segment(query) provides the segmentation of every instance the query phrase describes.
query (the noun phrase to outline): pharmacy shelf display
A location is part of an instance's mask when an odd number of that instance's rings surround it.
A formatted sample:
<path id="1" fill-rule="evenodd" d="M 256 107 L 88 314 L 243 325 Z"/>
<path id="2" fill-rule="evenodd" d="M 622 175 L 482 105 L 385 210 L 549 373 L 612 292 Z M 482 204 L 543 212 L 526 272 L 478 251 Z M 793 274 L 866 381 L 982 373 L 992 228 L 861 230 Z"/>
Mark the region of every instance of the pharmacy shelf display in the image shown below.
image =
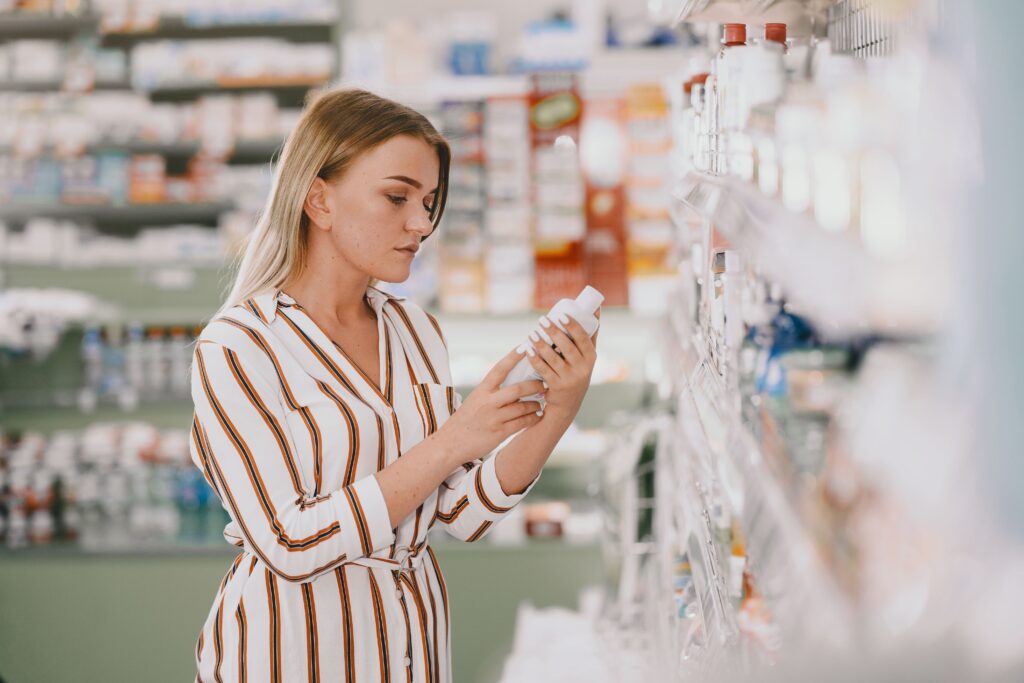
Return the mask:
<path id="1" fill-rule="evenodd" d="M 162 202 L 115 205 L 61 204 L 34 202 L 12 202 L 0 207 L 0 220 L 15 223 L 22 223 L 33 218 L 44 217 L 88 222 L 106 229 L 123 232 L 134 232 L 141 226 L 165 225 L 188 223 L 192 224 L 215 225 L 219 216 L 233 207 L 232 202 Z"/>
<path id="2" fill-rule="evenodd" d="M 926 635 L 930 627 L 968 614 L 972 606 L 925 599 L 925 595 L 956 596 L 959 586 L 940 566 L 971 543 L 969 525 L 936 497 L 921 496 L 922 472 L 935 473 L 934 487 L 954 496 L 955 478 L 936 474 L 959 470 L 971 455 L 955 445 L 965 422 L 955 401 L 942 392 L 941 345 L 948 315 L 948 245 L 963 194 L 939 167 L 950 162 L 940 147 L 904 135 L 922 113 L 904 99 L 924 88 L 905 60 L 891 59 L 866 68 L 860 57 L 884 53 L 854 41 L 787 39 L 784 27 L 765 31 L 751 19 L 746 26 L 727 25 L 718 54 L 692 53 L 687 77 L 668 85 L 674 103 L 673 208 L 678 274 L 665 324 L 659 410 L 632 426 L 634 442 L 652 444 L 650 462 L 639 456 L 629 478 L 619 472 L 614 481 L 635 491 L 612 506 L 621 528 L 620 624 L 644 624 L 653 676 L 660 681 L 745 673 L 805 655 L 852 657 Z M 944 57 L 918 44 L 916 57 L 941 69 Z M 969 123 L 948 117 L 948 129 L 963 134 Z M 916 16 L 910 24 L 926 34 L 934 26 Z M 728 3 L 688 3 L 698 11 Z M 645 466 L 657 472 L 648 484 Z"/>
<path id="3" fill-rule="evenodd" d="M 181 102 L 195 100 L 204 95 L 253 92 L 271 92 L 281 105 L 293 107 L 301 106 L 308 92 L 314 88 L 324 85 L 326 79 L 321 76 L 301 77 L 263 78 L 225 78 L 215 81 L 187 81 L 163 83 L 147 91 L 153 102 Z"/>
<path id="4" fill-rule="evenodd" d="M 157 155 L 166 159 L 170 170 L 181 177 L 187 162 L 201 156 L 234 164 L 267 164 L 276 152 L 310 89 L 331 81 L 338 73 L 337 52 L 343 3 L 325 0 L 295 8 L 267 2 L 258 12 L 213 3 L 183 11 L 172 3 L 154 3 L 103 14 L 52 14 L 27 10 L 0 15 L 0 46 L 8 72 L 0 74 L 0 90 L 13 93 L 8 103 L 18 135 L 3 141 L 0 194 L 10 194 L 2 220 L 17 223 L 36 215 L 76 219 L 76 209 L 60 205 L 48 209 L 32 202 L 37 195 L 52 203 L 51 176 L 65 174 L 71 179 L 90 172 L 85 163 L 106 164 L 105 156 L 119 152 L 133 156 Z M 207 197 L 184 198 L 185 192 L 174 195 L 183 200 L 157 206 L 155 224 L 198 222 L 210 225 L 209 213 L 234 208 L 226 201 L 218 205 Z M 209 108 L 202 105 L 206 95 L 234 95 L 236 130 L 214 122 L 217 141 L 182 138 L 185 130 L 211 130 Z M 82 209 L 80 217 L 91 222 L 150 225 L 147 209 L 134 206 L 117 216 L 118 206 Z M 89 132 L 109 124 L 110 110 L 136 112 L 136 120 L 127 117 L 130 126 L 149 128 L 140 138 L 124 140 L 123 131 L 115 131 L 110 142 Z M 238 74 L 230 57 L 231 47 L 261 56 L 267 73 Z M 200 77 L 182 64 L 207 63 L 213 71 Z M 186 122 L 185 106 L 194 102 L 201 109 Z M 75 168 L 55 170 L 47 166 L 52 158 Z M 149 102 L 160 103 L 160 111 L 141 112 Z M 172 118 L 166 103 L 182 103 Z M 289 51 L 288 59 L 275 59 L 275 51 Z M 59 134 L 61 139 L 40 141 L 40 137 Z M 257 131 L 250 124 L 256 120 L 263 122 Z"/>
<path id="5" fill-rule="evenodd" d="M 102 42 L 105 46 L 125 48 L 145 41 L 156 40 L 213 39 L 224 38 L 261 37 L 283 38 L 293 42 L 329 42 L 335 38 L 336 22 L 297 19 L 276 21 L 190 21 L 182 17 L 164 16 L 159 18 L 153 27 L 134 30 L 115 30 L 102 33 Z"/>
<path id="6" fill-rule="evenodd" d="M 209 316 L 224 290 L 221 268 L 269 191 L 269 163 L 278 153 L 308 91 L 335 77 L 343 2 L 324 0 L 297 7 L 265 2 L 256 10 L 215 2 L 185 9 L 171 2 L 139 3 L 100 14 L 48 14 L 41 10 L 0 14 L 0 49 L 4 55 L 0 89 L 10 93 L 3 106 L 11 124 L 0 144 L 0 240 L 6 247 L 0 270 L 0 286 L 20 290 L 15 307 L 64 286 L 71 300 L 88 304 L 64 329 L 80 329 L 89 320 L 109 326 L 111 314 L 119 313 L 121 324 L 189 329 Z M 227 51 L 256 50 L 270 75 L 235 75 Z M 34 353 L 50 354 L 54 341 L 19 333 L 6 341 L 23 350 L 39 342 Z M 52 301 L 34 322 L 49 329 L 61 319 Z M 214 64 L 213 78 L 198 79 L 183 63 Z M 161 59 L 179 49 L 195 59 Z M 274 50 L 290 52 L 287 58 L 272 64 Z M 128 278 L 119 285 L 107 286 L 120 275 Z"/>
<path id="7" fill-rule="evenodd" d="M 174 160 L 181 161 L 190 159 L 204 150 L 200 142 L 164 142 L 145 140 L 120 141 L 97 141 L 83 146 L 77 151 L 84 155 L 94 155 L 104 153 L 121 152 L 129 154 L 153 154 L 161 156 L 169 161 Z M 233 143 L 229 150 L 224 153 L 226 164 L 254 164 L 265 163 L 279 153 L 284 142 L 283 138 L 262 140 L 240 140 Z M 58 149 L 49 145 L 39 150 L 40 155 L 53 156 L 58 155 Z M 0 145 L 0 154 L 12 154 L 16 149 L 10 145 Z"/>
<path id="8" fill-rule="evenodd" d="M 88 14 L 51 15 L 40 12 L 25 12 L 0 13 L 0 40 L 27 39 L 67 39 L 79 34 L 94 32 L 98 29 L 99 20 L 97 16 Z"/>

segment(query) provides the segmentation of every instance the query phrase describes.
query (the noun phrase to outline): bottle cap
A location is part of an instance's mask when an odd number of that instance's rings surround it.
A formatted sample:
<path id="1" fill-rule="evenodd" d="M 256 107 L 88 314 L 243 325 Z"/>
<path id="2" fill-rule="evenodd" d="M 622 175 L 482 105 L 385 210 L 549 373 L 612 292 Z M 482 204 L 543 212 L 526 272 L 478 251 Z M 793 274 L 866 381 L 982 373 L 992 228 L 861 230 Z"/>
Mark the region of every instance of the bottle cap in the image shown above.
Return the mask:
<path id="1" fill-rule="evenodd" d="M 595 312 L 601 305 L 604 300 L 604 296 L 596 289 L 588 285 L 582 291 L 576 298 L 576 303 L 584 310 L 591 312 Z"/>
<path id="2" fill-rule="evenodd" d="M 787 25 L 783 23 L 767 23 L 765 26 L 765 40 L 785 44 L 787 40 Z"/>
<path id="3" fill-rule="evenodd" d="M 737 23 L 728 23 L 724 25 L 724 34 L 723 43 L 727 46 L 733 46 L 744 45 L 747 39 L 746 32 L 746 25 Z"/>
<path id="4" fill-rule="evenodd" d="M 684 94 L 689 95 L 692 93 L 693 80 L 692 78 L 684 83 L 683 88 Z"/>
<path id="5" fill-rule="evenodd" d="M 692 77 L 691 81 L 693 85 L 701 84 L 701 85 L 705 84 L 710 75 L 709 73 L 700 73 Z"/>

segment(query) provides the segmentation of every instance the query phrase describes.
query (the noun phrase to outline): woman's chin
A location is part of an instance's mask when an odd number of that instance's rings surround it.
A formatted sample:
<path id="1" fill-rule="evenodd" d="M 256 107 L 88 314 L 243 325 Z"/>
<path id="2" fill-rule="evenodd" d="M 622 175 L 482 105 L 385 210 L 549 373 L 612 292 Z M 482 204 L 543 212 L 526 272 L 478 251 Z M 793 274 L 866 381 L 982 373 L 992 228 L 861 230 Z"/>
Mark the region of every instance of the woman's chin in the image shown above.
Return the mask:
<path id="1" fill-rule="evenodd" d="M 373 277 L 380 281 L 394 284 L 404 282 L 409 278 L 411 271 L 410 266 L 404 266 L 391 269 L 383 270 L 379 273 L 375 273 Z"/>

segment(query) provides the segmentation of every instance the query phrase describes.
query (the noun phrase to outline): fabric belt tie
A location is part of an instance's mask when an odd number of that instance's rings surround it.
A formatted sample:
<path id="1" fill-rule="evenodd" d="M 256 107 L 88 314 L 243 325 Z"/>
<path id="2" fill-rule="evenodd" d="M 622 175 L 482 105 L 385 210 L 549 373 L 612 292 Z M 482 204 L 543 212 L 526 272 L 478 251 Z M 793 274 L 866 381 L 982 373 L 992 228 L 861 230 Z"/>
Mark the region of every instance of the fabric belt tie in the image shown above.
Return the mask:
<path id="1" fill-rule="evenodd" d="M 420 569 L 423 564 L 428 545 L 424 542 L 417 549 L 406 546 L 401 547 L 398 551 L 400 558 L 364 557 L 345 563 L 370 568 L 406 572 Z"/>

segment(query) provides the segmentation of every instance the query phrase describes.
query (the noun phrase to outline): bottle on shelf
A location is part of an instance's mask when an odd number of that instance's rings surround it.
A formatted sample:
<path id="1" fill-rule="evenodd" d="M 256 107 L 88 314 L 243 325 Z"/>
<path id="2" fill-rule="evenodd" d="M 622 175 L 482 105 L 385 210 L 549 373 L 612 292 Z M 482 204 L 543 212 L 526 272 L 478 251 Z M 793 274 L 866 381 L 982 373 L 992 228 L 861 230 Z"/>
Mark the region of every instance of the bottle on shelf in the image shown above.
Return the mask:
<path id="1" fill-rule="evenodd" d="M 683 114 L 689 116 L 689 123 L 686 130 L 688 141 L 686 146 L 692 159 L 694 168 L 702 172 L 708 172 L 710 168 L 708 140 L 704 134 L 705 118 L 707 114 L 707 94 L 706 87 L 710 73 L 701 73 L 694 76 L 691 80 L 691 107 Z"/>
<path id="2" fill-rule="evenodd" d="M 105 333 L 105 342 L 103 348 L 103 377 L 101 395 L 106 396 L 112 396 L 120 398 L 121 391 L 125 383 L 124 374 L 124 357 L 123 328 L 119 325 L 115 324 L 106 326 Z"/>
<path id="3" fill-rule="evenodd" d="M 145 388 L 145 350 L 144 331 L 142 325 L 138 323 L 133 323 L 128 326 L 124 354 L 125 380 L 122 392 L 121 402 L 124 409 L 131 410 L 138 404 L 138 398 Z"/>
<path id="4" fill-rule="evenodd" d="M 190 379 L 188 366 L 189 360 L 189 349 L 190 345 L 186 337 L 184 328 L 173 326 L 167 348 L 168 356 L 170 393 L 176 397 L 188 396 Z"/>
<path id="5" fill-rule="evenodd" d="M 79 393 L 78 400 L 80 410 L 84 412 L 90 412 L 95 409 L 100 391 L 103 374 L 103 344 L 99 327 L 91 324 L 84 331 L 81 347 L 81 354 L 84 376 L 84 384 Z"/>
<path id="6" fill-rule="evenodd" d="M 152 397 L 158 397 L 163 395 L 167 388 L 168 378 L 168 367 L 163 328 L 153 327 L 148 331 L 144 350 L 146 385 L 146 393 Z"/>
<path id="7" fill-rule="evenodd" d="M 779 44 L 783 46 L 784 50 L 788 51 L 787 34 L 787 25 L 784 23 L 766 23 L 764 37 L 765 41 Z"/>
<path id="8" fill-rule="evenodd" d="M 748 89 L 743 79 L 747 64 L 750 59 L 750 48 L 747 44 L 747 32 L 745 24 L 725 24 L 722 45 L 714 65 L 719 116 L 716 140 L 718 144 L 715 157 L 717 167 L 714 172 L 718 174 L 729 173 L 750 181 L 752 174 L 751 164 L 744 161 L 750 157 L 750 140 L 745 131 L 749 110 L 748 99 Z"/>
<path id="9" fill-rule="evenodd" d="M 745 24 L 739 23 L 726 23 L 723 27 L 723 32 L 722 45 L 719 51 L 719 59 L 721 59 L 729 48 L 746 45 L 747 41 L 747 28 Z"/>

